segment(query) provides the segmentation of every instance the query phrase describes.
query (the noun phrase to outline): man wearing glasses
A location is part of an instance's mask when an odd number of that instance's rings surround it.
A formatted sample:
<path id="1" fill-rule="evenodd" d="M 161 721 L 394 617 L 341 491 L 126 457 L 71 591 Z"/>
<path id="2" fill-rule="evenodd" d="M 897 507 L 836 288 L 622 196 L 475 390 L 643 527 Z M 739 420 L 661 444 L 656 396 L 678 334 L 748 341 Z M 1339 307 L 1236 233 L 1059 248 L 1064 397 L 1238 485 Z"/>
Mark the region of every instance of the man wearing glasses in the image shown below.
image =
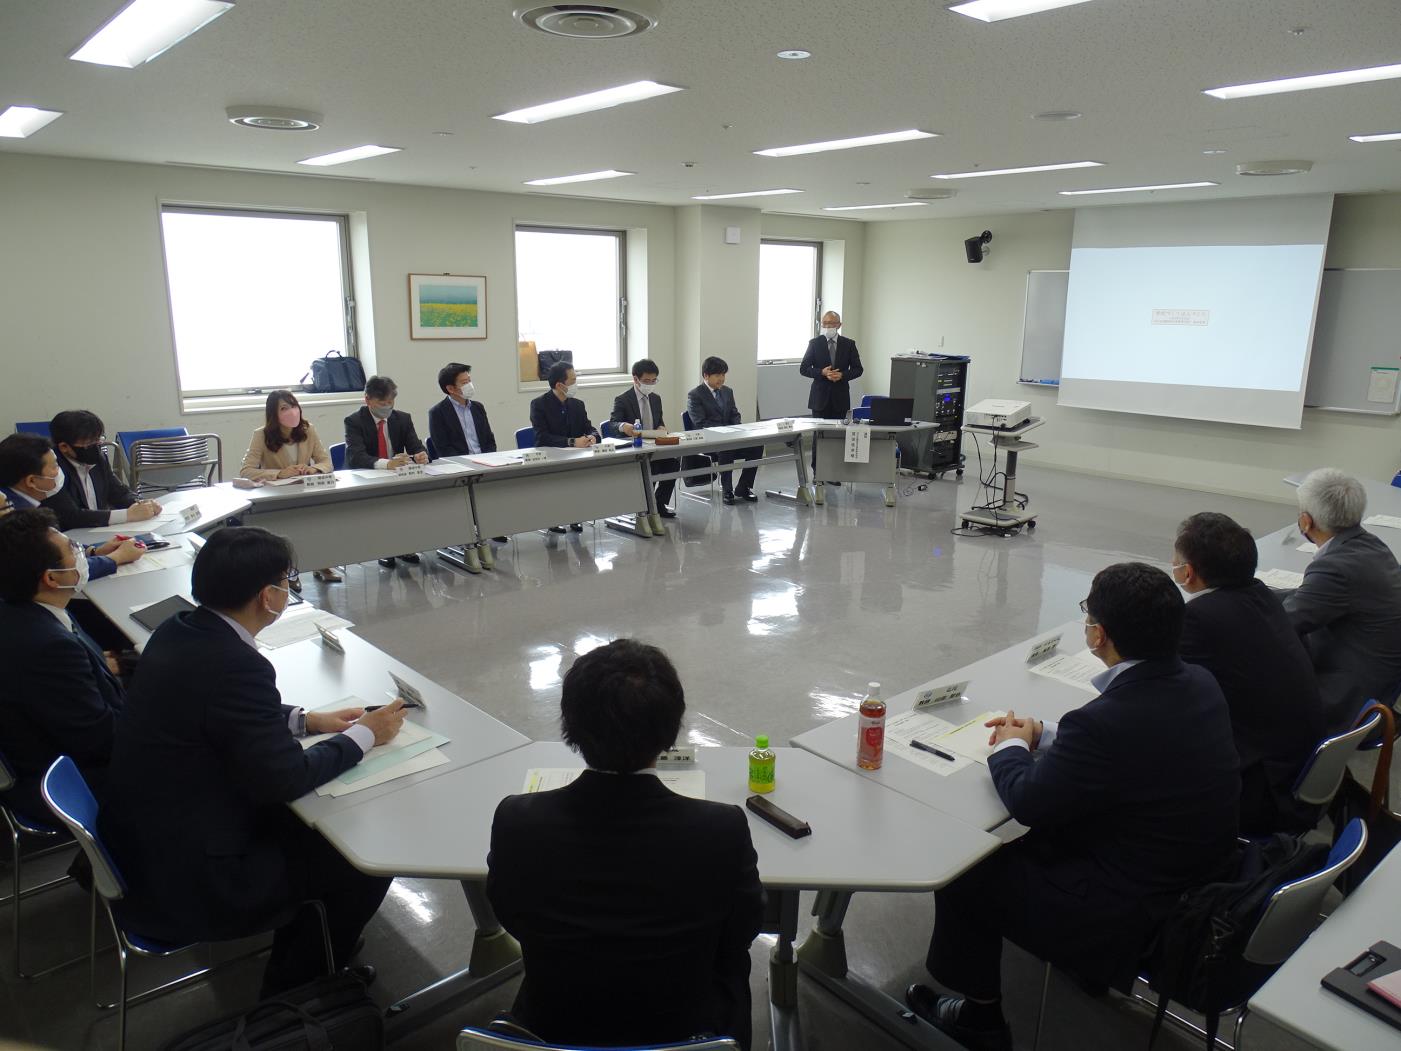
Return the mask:
<path id="1" fill-rule="evenodd" d="M 991 723 L 989 772 L 1004 806 L 1030 831 L 936 894 L 936 922 L 925 966 L 939 984 L 962 995 L 941 995 L 927 985 L 910 985 L 905 998 L 916 1013 L 969 1047 L 1011 1049 L 1011 1035 L 1001 1009 L 1000 960 L 1003 937 L 1092 986 L 1128 989 L 1148 939 L 1184 890 L 1216 876 L 1235 848 L 1240 782 L 1229 714 L 1221 689 L 1208 672 L 1177 657 L 1185 604 L 1177 587 L 1163 571 L 1139 562 L 1110 565 L 1097 574 L 1083 603 L 1085 643 L 1106 668 L 1092 680 L 1100 695 L 1054 724 L 1009 712 Z"/>

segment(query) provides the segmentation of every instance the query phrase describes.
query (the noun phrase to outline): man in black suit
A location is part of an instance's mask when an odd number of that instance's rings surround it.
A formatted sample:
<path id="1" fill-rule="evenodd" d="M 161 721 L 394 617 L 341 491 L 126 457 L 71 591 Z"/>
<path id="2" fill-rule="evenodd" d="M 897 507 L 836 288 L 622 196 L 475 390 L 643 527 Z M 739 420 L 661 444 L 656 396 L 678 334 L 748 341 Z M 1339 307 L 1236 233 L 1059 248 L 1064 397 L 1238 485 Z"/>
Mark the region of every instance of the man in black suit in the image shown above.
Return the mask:
<path id="1" fill-rule="evenodd" d="M 497 445 L 489 424 L 485 407 L 476 399 L 470 365 L 453 362 L 443 367 L 438 374 L 438 384 L 446 397 L 429 410 L 430 437 L 438 457 L 469 455 L 496 451 Z"/>
<path id="2" fill-rule="evenodd" d="M 812 380 L 808 403 L 812 415 L 826 419 L 843 419 L 851 407 L 849 383 L 864 374 L 855 340 L 838 334 L 842 318 L 834 311 L 828 311 L 822 317 L 821 335 L 813 338 L 807 345 L 800 368 L 801 375 Z"/>
<path id="3" fill-rule="evenodd" d="M 623 638 L 580 657 L 565 676 L 560 707 L 564 740 L 581 753 L 589 768 L 565 789 L 504 798 L 494 813 L 486 893 L 503 925 L 521 943 L 525 973 L 512 1011 L 525 1026 L 549 1042 L 615 1045 L 677 1041 L 705 1033 L 733 1037 L 747 1050 L 750 1036 L 749 945 L 761 928 L 762 894 L 746 814 L 736 807 L 674 794 L 654 776 L 658 754 L 675 743 L 684 713 L 684 693 L 672 663 L 657 648 Z"/>
<path id="4" fill-rule="evenodd" d="M 426 449 L 417 434 L 411 416 L 394 408 L 398 387 L 390 377 L 376 375 L 367 380 L 364 394 L 365 405 L 356 412 L 345 418 L 346 466 L 352 469 L 369 469 L 392 470 L 410 463 L 426 464 L 428 460 Z M 418 564 L 421 558 L 415 552 L 397 556 L 409 564 Z M 380 566 L 392 569 L 396 563 L 394 555 L 378 559 Z"/>
<path id="5" fill-rule="evenodd" d="M 634 424 L 640 422 L 642 430 L 667 433 L 663 418 L 661 397 L 655 392 L 660 368 L 651 359 L 641 359 L 632 366 L 633 386 L 615 398 L 610 420 L 624 437 L 635 437 Z M 669 506 L 675 487 L 675 478 L 656 483 L 655 496 L 660 516 L 672 519 L 676 514 Z M 658 474 L 679 470 L 679 461 L 671 458 L 652 461 L 651 469 Z"/>
<path id="6" fill-rule="evenodd" d="M 687 398 L 687 413 L 694 429 L 731 426 L 742 422 L 742 416 L 737 407 L 733 393 L 725 384 L 728 368 L 727 361 L 716 356 L 709 356 L 701 363 L 702 383 L 690 391 Z M 753 490 L 758 467 L 751 466 L 741 469 L 738 488 L 732 488 L 732 471 L 720 472 L 723 502 L 732 506 L 738 499 L 754 503 L 759 499 Z M 737 459 L 746 460 L 762 458 L 764 449 L 760 446 L 713 453 L 714 462 L 727 465 Z"/>
<path id="7" fill-rule="evenodd" d="M 1008 713 L 994 721 L 988 769 L 1004 806 L 1029 832 L 936 893 L 936 922 L 925 967 L 937 982 L 964 995 L 943 997 L 925 985 L 910 985 L 905 998 L 916 1013 L 969 1047 L 1011 1050 L 1011 1036 L 1001 1009 L 1000 960 L 1003 937 L 1089 983 L 1128 989 L 1150 936 L 1184 890 L 1217 876 L 1234 854 L 1240 785 L 1229 711 L 1220 688 L 1207 670 L 1183 663 L 1177 655 L 1184 608 L 1181 594 L 1165 572 L 1142 563 L 1122 563 L 1099 571 L 1084 602 L 1086 644 L 1107 668 L 1093 679 L 1100 696 L 1053 724 Z"/>
<path id="8" fill-rule="evenodd" d="M 70 616 L 67 608 L 76 590 L 86 582 L 86 562 L 79 548 L 55 528 L 55 518 L 47 509 L 12 512 L 0 520 L 0 666 L 4 667 L 5 685 L 0 694 L 0 751 L 7 757 L 18 782 L 7 794 L 7 802 L 21 813 L 37 818 L 48 813 L 39 789 L 42 776 L 58 755 L 70 755 L 96 793 L 101 794 L 116 725 L 126 703 L 113 661 Z"/>
<path id="9" fill-rule="evenodd" d="M 195 558 L 191 587 L 199 608 L 172 616 L 154 631 L 143 654 L 114 746 L 99 828 L 129 886 L 117 913 L 133 931 L 170 942 L 229 940 L 277 929 L 263 982 L 264 996 L 298 985 L 325 971 L 319 921 L 302 903 L 318 899 L 326 910 L 336 967 L 344 967 L 362 930 L 377 909 L 391 881 L 360 874 L 316 832 L 296 819 L 286 805 L 355 766 L 370 748 L 393 739 L 403 722 L 402 700 L 373 711 L 308 712 L 282 703 L 273 666 L 256 648 L 255 635 L 276 621 L 286 607 L 295 558 L 286 539 L 255 527 L 228 527 L 213 533 Z M 331 733 L 329 738 L 304 749 L 295 737 L 307 733 Z"/>
<path id="10" fill-rule="evenodd" d="M 550 368 L 546 378 L 551 389 L 530 403 L 530 421 L 534 431 L 535 446 L 540 447 L 571 448 L 590 448 L 598 442 L 598 436 L 588 418 L 585 405 L 574 396 L 577 376 L 573 366 L 564 362 L 558 362 Z M 570 523 L 569 530 L 582 533 L 582 523 Z M 551 532 L 565 532 L 564 526 L 551 526 Z"/>
<path id="11" fill-rule="evenodd" d="M 1295 801 L 1292 788 L 1303 766 L 1325 732 L 1322 703 L 1308 653 L 1297 636 L 1278 597 L 1255 576 L 1259 550 L 1248 531 L 1225 515 L 1204 511 L 1180 524 L 1174 546 L 1172 576 L 1188 595 L 1180 651 L 1183 661 L 1206 668 L 1219 683 L 1229 707 L 1235 744 L 1240 760 L 1242 786 L 1240 821 L 1243 834 L 1265 835 L 1278 831 L 1300 833 L 1315 826 L 1319 809 Z"/>
<path id="12" fill-rule="evenodd" d="M 138 500 L 135 494 L 116 478 L 102 449 L 105 427 L 98 416 L 86 409 L 59 412 L 50 423 L 50 438 L 58 453 L 57 464 L 66 477 L 65 485 L 43 504 L 58 515 L 59 528 L 64 530 L 144 521 L 158 515 L 162 507 L 156 500 Z"/>

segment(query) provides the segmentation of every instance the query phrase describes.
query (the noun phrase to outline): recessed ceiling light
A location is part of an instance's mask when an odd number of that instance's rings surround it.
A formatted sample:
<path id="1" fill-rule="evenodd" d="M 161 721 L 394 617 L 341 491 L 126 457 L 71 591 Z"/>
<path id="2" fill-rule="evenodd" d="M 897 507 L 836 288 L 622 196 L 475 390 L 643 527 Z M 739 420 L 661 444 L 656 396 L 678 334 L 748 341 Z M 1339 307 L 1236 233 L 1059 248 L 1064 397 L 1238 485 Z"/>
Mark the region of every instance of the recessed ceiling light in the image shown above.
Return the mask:
<path id="1" fill-rule="evenodd" d="M 0 137 L 15 138 L 26 138 L 63 115 L 62 111 L 55 111 L 25 106 L 10 106 L 0 113 Z"/>
<path id="2" fill-rule="evenodd" d="M 1236 174 L 1243 176 L 1287 176 L 1309 173 L 1314 163 L 1308 160 L 1266 160 L 1262 161 L 1244 163 L 1236 165 Z"/>
<path id="3" fill-rule="evenodd" d="M 1089 0 L 966 0 L 948 7 L 949 11 L 985 22 L 994 22 L 1084 3 Z"/>
<path id="4" fill-rule="evenodd" d="M 1052 122 L 1065 122 L 1078 119 L 1083 115 L 1078 111 L 1062 110 L 1056 111 L 1052 110 L 1034 114 L 1033 119 L 1041 121 Z"/>
<path id="5" fill-rule="evenodd" d="M 1206 156 L 1214 156 L 1226 154 L 1229 151 L 1225 148 L 1213 147 L 1204 149 L 1200 152 Z"/>
<path id="6" fill-rule="evenodd" d="M 401 148 L 387 147 L 376 145 L 364 145 L 301 160 L 298 164 L 313 166 L 329 166 L 401 151 Z"/>
<path id="7" fill-rule="evenodd" d="M 1366 143 L 1401 140 L 1401 131 L 1397 132 L 1381 133 L 1348 136 L 1350 140 L 1359 143 Z"/>
<path id="8" fill-rule="evenodd" d="M 544 178 L 526 181 L 523 185 L 536 186 L 548 186 L 608 179 L 633 175 L 637 173 L 617 170 L 600 171 L 556 177 Z"/>
<path id="9" fill-rule="evenodd" d="M 321 114 L 303 110 L 268 106 L 234 106 L 226 109 L 226 116 L 230 123 L 240 126 L 260 130 L 287 131 L 304 131 L 317 130 L 324 119 Z"/>
<path id="10" fill-rule="evenodd" d="M 1064 191 L 1058 191 L 1059 195 L 1072 196 L 1135 192 L 1143 192 L 1219 186 L 1217 182 L 1199 181 L 1172 184 L 1161 184 L 1088 189 Z"/>
<path id="11" fill-rule="evenodd" d="M 158 56 L 233 7 L 233 0 L 133 0 L 68 57 L 73 60 L 124 68 L 134 68 Z"/>
<path id="12" fill-rule="evenodd" d="M 1208 89 L 1202 93 L 1220 99 L 1234 99 L 1401 78 L 1401 63 L 1372 67 L 1309 75 Z"/>
<path id="13" fill-rule="evenodd" d="M 692 197 L 693 200 L 714 200 L 782 195 L 802 193 L 802 189 L 784 188 L 769 189 L 719 194 L 697 195 Z"/>
<path id="14" fill-rule="evenodd" d="M 550 102 L 497 115 L 493 119 L 516 123 L 533 124 L 568 116 L 576 115 L 660 96 L 683 90 L 679 87 L 644 80 Z"/>
<path id="15" fill-rule="evenodd" d="M 803 60 L 811 57 L 811 52 L 800 49 L 789 49 L 777 52 L 776 57 L 787 60 Z"/>
<path id="16" fill-rule="evenodd" d="M 906 201 L 897 203 L 847 206 L 831 206 L 825 207 L 821 210 L 832 212 L 839 212 L 863 210 L 870 210 L 921 206 L 926 206 L 924 202 L 918 201 Z"/>
<path id="17" fill-rule="evenodd" d="M 944 173 L 932 175 L 931 178 L 944 180 L 978 178 L 994 176 L 1033 173 L 1104 166 L 1100 161 L 1078 161 L 1071 162 L 990 170 L 981 170 L 958 173 Z"/>
<path id="18" fill-rule="evenodd" d="M 771 157 L 785 157 L 907 141 L 937 137 L 937 133 L 932 133 L 915 129 L 904 130 L 798 145 L 769 148 L 753 151 L 756 155 Z"/>

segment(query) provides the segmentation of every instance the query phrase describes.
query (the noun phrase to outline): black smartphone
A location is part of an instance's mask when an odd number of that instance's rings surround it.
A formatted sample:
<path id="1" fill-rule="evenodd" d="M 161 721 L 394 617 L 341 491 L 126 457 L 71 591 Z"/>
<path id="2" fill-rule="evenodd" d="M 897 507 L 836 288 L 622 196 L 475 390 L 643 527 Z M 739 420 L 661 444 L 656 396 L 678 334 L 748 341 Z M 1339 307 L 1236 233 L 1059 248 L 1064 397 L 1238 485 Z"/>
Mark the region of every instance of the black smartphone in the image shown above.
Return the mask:
<path id="1" fill-rule="evenodd" d="M 149 533 L 134 536 L 133 538 L 148 550 L 157 550 L 171 546 L 169 541 L 167 541 L 155 534 Z"/>

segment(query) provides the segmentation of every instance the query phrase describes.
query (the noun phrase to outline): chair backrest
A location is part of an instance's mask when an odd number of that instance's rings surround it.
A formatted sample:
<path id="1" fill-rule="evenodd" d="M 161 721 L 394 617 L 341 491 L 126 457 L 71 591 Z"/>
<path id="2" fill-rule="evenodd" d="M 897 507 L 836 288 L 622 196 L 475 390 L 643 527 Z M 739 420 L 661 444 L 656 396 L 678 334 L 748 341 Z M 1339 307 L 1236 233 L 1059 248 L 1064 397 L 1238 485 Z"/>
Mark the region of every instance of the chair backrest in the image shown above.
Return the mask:
<path id="1" fill-rule="evenodd" d="M 35 434 L 47 438 L 51 438 L 50 425 L 48 421 L 34 421 L 30 422 L 16 422 L 15 427 L 16 433 L 24 433 Z"/>
<path id="2" fill-rule="evenodd" d="M 128 460 L 131 461 L 131 446 L 134 441 L 150 438 L 182 437 L 188 435 L 188 431 L 183 427 L 176 428 L 164 428 L 116 432 L 116 438 Z"/>
<path id="3" fill-rule="evenodd" d="M 347 443 L 341 442 L 330 446 L 328 450 L 331 459 L 333 470 L 343 470 L 345 467 Z"/>
<path id="4" fill-rule="evenodd" d="M 431 436 L 426 438 L 424 443 L 427 454 L 430 461 L 438 459 L 435 444 Z"/>
<path id="5" fill-rule="evenodd" d="M 682 417 L 683 429 L 687 431 L 696 429 L 688 411 L 683 410 Z"/>
<path id="6" fill-rule="evenodd" d="M 222 439 L 215 433 L 133 439 L 127 449 L 132 485 L 139 496 L 149 493 L 173 491 L 204 487 L 213 484 L 216 475 L 222 482 Z"/>
<path id="7" fill-rule="evenodd" d="M 14 787 L 16 780 L 13 770 L 3 753 L 0 753 L 0 793 L 8 791 Z"/>
<path id="8" fill-rule="evenodd" d="M 872 402 L 878 395 L 867 394 L 862 397 L 860 405 L 863 408 L 869 408 Z"/>
<path id="9" fill-rule="evenodd" d="M 1337 878 L 1362 855 L 1367 841 L 1366 823 L 1360 818 L 1354 818 L 1346 825 L 1333 846 L 1322 869 L 1317 872 L 1281 886 L 1270 897 L 1242 954 L 1248 962 L 1272 966 L 1281 963 L 1291 955 L 1316 927 L 1324 897 Z"/>
<path id="10" fill-rule="evenodd" d="M 68 828 L 88 859 L 97 891 L 109 901 L 120 900 L 126 892 L 125 883 L 97 833 L 98 806 L 78 767 L 70 757 L 60 755 L 46 771 L 41 784 L 42 795 L 54 815 Z"/>
<path id="11" fill-rule="evenodd" d="M 625 1048 L 613 1047 L 605 1049 L 589 1045 L 557 1044 L 469 1026 L 459 1031 L 455 1051 L 738 1051 L 739 1045 L 731 1038 L 703 1038 L 674 1043 L 631 1045 Z"/>
<path id="12" fill-rule="evenodd" d="M 617 425 L 610 421 L 602 421 L 599 425 L 599 430 L 601 438 L 612 438 L 620 436 L 616 430 Z"/>
<path id="13" fill-rule="evenodd" d="M 515 440 L 517 449 L 526 449 L 535 447 L 534 427 L 524 427 L 516 430 L 515 435 Z"/>
<path id="14" fill-rule="evenodd" d="M 865 420 L 869 421 L 872 417 L 872 410 L 868 407 L 863 406 L 851 409 L 852 420 Z"/>
<path id="15" fill-rule="evenodd" d="M 1297 779 L 1293 791 L 1294 798 L 1306 804 L 1322 805 L 1331 802 L 1341 783 L 1349 761 L 1369 735 L 1375 731 L 1382 717 L 1378 712 L 1366 722 L 1344 733 L 1324 739 L 1306 762 Z"/>

